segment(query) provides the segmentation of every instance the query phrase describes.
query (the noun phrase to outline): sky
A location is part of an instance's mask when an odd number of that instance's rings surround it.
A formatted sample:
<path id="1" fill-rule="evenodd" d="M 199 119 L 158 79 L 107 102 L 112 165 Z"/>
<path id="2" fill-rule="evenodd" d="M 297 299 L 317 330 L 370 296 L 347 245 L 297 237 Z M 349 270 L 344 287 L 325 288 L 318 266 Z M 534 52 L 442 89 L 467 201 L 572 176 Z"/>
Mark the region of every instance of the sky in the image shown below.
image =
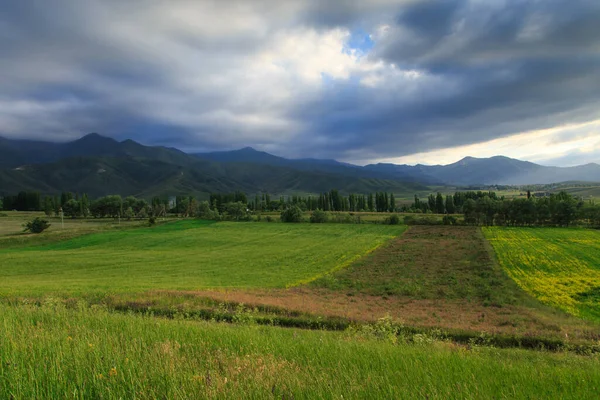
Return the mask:
<path id="1" fill-rule="evenodd" d="M 502 155 L 550 165 L 571 166 L 600 160 L 600 0 L 327 0 L 194 0 L 28 0 L 0 4 L 0 137 L 68 142 L 93 131 L 120 140 L 129 138 L 147 145 L 165 145 L 191 152 L 235 149 L 248 146 L 285 157 L 331 158 L 363 165 L 376 162 L 447 164 L 468 156 L 484 157 Z"/>

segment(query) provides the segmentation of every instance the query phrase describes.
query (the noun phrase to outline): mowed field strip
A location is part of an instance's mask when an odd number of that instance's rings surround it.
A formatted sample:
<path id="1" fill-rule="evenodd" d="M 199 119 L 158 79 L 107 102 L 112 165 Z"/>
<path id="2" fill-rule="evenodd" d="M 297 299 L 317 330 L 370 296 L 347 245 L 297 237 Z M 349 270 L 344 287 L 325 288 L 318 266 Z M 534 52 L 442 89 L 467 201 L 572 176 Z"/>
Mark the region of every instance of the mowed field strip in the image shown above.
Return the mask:
<path id="1" fill-rule="evenodd" d="M 29 294 L 102 291 L 125 292 L 159 289 L 192 290 L 202 288 L 216 288 L 285 287 L 307 282 L 344 267 L 402 233 L 406 226 L 322 224 L 236 223 L 232 222 L 180 221 L 156 227 L 113 231 L 87 235 L 46 245 L 20 247 L 0 250 L 0 291 L 5 294 Z"/>
<path id="2" fill-rule="evenodd" d="M 579 229 L 525 228 L 504 228 L 490 227 L 483 229 L 486 237 L 494 248 L 500 264 L 515 281 L 521 287 L 543 302 L 583 318 L 600 321 L 600 231 Z"/>

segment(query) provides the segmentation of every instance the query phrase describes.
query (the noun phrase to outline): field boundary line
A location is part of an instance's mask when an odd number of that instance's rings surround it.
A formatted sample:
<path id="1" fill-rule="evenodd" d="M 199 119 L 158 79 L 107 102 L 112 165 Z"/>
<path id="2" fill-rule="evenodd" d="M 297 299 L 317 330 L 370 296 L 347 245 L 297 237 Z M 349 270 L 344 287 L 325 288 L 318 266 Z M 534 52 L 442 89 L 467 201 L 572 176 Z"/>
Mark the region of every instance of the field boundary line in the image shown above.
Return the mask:
<path id="1" fill-rule="evenodd" d="M 410 227 L 409 227 L 400 234 L 384 241 L 360 254 L 355 255 L 348 260 L 344 262 L 325 272 L 321 273 L 309 278 L 303 279 L 299 281 L 289 284 L 284 287 L 287 289 L 292 288 L 307 284 L 329 275 L 339 271 L 346 268 L 350 266 L 357 261 L 373 253 L 380 248 L 388 244 L 392 241 L 397 239 L 405 235 L 405 233 L 409 231 Z"/>

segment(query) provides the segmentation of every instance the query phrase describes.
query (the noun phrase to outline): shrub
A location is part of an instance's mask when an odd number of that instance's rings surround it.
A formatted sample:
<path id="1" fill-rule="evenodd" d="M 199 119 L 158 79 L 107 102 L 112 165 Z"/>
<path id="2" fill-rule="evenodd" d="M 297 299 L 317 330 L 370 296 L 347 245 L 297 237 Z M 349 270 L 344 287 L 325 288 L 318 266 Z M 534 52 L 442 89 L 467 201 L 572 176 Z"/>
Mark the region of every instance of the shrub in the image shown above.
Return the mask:
<path id="1" fill-rule="evenodd" d="M 195 216 L 200 219 L 211 220 L 220 221 L 221 217 L 218 210 L 214 209 L 211 209 L 210 205 L 208 201 L 204 201 L 199 203 L 197 211 Z"/>
<path id="2" fill-rule="evenodd" d="M 443 217 L 443 221 L 442 221 L 444 225 L 455 225 L 457 224 L 457 220 L 454 216 L 446 215 Z"/>
<path id="3" fill-rule="evenodd" d="M 281 213 L 280 217 L 282 222 L 296 223 L 302 221 L 302 211 L 298 206 L 294 205 L 287 209 L 281 212 Z"/>
<path id="4" fill-rule="evenodd" d="M 429 216 L 418 217 L 411 215 L 409 215 L 404 217 L 404 223 L 407 225 L 439 225 L 442 223 L 437 218 Z"/>
<path id="5" fill-rule="evenodd" d="M 151 226 L 152 226 L 156 224 L 156 217 L 152 216 L 150 216 L 148 222 L 150 227 Z"/>
<path id="6" fill-rule="evenodd" d="M 393 214 L 385 219 L 384 222 L 385 224 L 390 225 L 396 225 L 400 224 L 400 219 L 398 215 L 397 214 Z"/>
<path id="7" fill-rule="evenodd" d="M 24 232 L 30 231 L 29 232 L 38 234 L 49 228 L 51 225 L 48 223 L 49 222 L 38 217 L 35 218 L 35 219 L 24 224 Z"/>
<path id="8" fill-rule="evenodd" d="M 311 214 L 310 221 L 312 223 L 324 223 L 328 221 L 329 217 L 329 215 L 325 212 L 323 210 L 317 209 Z"/>
<path id="9" fill-rule="evenodd" d="M 332 217 L 332 222 L 341 223 L 350 223 L 348 224 L 355 223 L 360 223 L 360 221 L 357 222 L 357 218 L 356 218 L 348 213 L 334 213 Z"/>

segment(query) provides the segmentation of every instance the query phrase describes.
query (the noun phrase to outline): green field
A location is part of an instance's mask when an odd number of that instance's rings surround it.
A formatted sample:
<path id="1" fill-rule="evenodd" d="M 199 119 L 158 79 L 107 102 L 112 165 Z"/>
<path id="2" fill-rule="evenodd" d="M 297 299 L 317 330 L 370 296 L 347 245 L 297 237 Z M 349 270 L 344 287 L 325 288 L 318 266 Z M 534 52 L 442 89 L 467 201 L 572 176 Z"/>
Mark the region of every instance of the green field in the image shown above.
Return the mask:
<path id="1" fill-rule="evenodd" d="M 158 289 L 191 290 L 206 288 L 259 287 L 285 287 L 310 281 L 334 270 L 345 266 L 403 232 L 405 226 L 324 224 L 320 225 L 218 222 L 188 220 L 152 227 L 107 231 L 42 245 L 27 245 L 0 250 L 0 294 L 31 294 L 52 292 L 77 293 L 96 291 L 117 293 Z"/>
<path id="2" fill-rule="evenodd" d="M 494 248 L 499 262 L 509 275 L 517 284 L 543 302 L 566 311 L 577 316 L 592 320 L 600 321 L 600 231 L 580 229 L 526 228 L 503 228 L 491 227 L 484 230 L 485 235 Z"/>
<path id="3" fill-rule="evenodd" d="M 0 398 L 108 398 L 286 398 L 597 398 L 600 379 L 597 325 L 544 306 L 518 288 L 493 260 L 479 228 L 446 226 L 392 226 L 380 224 L 299 224 L 179 220 L 153 226 L 117 225 L 115 221 L 73 222 L 70 227 L 37 235 L 6 233 L 0 241 Z M 490 229 L 485 232 L 499 253 L 498 244 L 530 243 L 522 248 L 555 248 L 578 269 L 584 261 L 598 266 L 597 232 L 578 230 L 514 230 Z M 269 325 L 300 326 L 321 329 L 346 329 L 341 332 L 299 330 Z M 552 352 L 491 347 L 552 348 Z M 520 286 L 524 286 L 498 256 L 505 270 Z M 525 239 L 522 233 L 540 232 L 543 237 Z M 588 248 L 587 258 L 578 254 Z M 509 255 L 515 249 L 501 248 Z M 500 236 L 509 232 L 517 238 Z"/>
<path id="4" fill-rule="evenodd" d="M 600 388 L 600 359 L 570 354 L 457 346 L 451 343 L 435 341 L 425 336 L 416 336 L 417 344 L 404 344 L 401 338 L 391 337 L 384 324 L 374 331 L 319 332 L 248 325 L 231 325 L 197 321 L 173 321 L 142 316 L 111 314 L 102 309 L 67 310 L 49 301 L 41 307 L 22 306 L 8 307 L 0 305 L 3 333 L 0 337 L 0 399 L 90 399 L 220 398 L 224 399 L 243 398 L 304 399 L 327 398 L 429 398 L 433 399 L 530 398 L 563 398 L 596 399 Z"/>

